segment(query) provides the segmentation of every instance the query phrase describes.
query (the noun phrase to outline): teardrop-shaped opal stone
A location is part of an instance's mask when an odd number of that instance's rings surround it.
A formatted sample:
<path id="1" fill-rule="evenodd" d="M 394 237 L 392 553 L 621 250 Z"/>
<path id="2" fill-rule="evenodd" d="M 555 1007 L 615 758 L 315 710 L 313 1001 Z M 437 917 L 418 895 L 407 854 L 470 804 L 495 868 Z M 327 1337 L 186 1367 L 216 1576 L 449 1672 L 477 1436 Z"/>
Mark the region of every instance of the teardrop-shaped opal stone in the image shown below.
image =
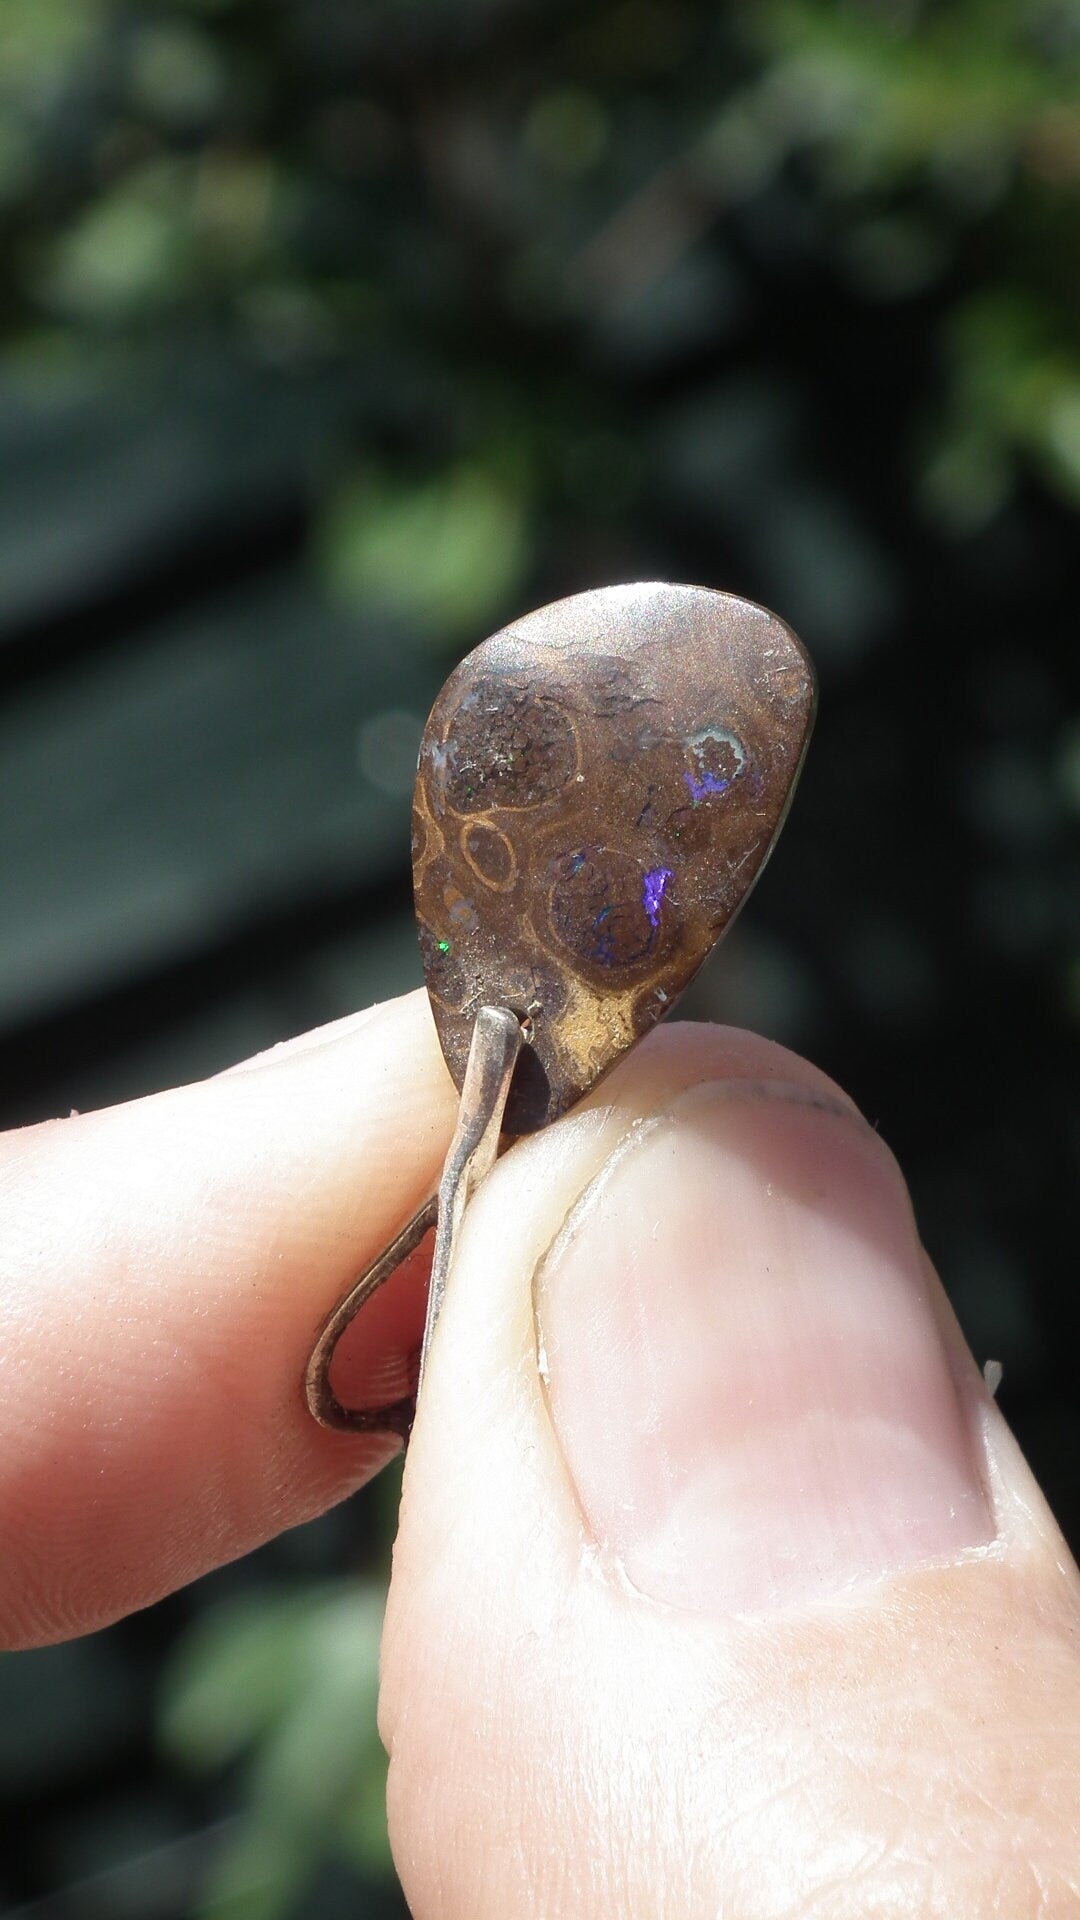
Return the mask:
<path id="1" fill-rule="evenodd" d="M 812 727 L 816 694 L 812 667 L 800 642 L 782 620 L 759 606 L 724 593 L 652 582 L 598 590 L 563 599 L 511 624 L 468 655 L 450 676 L 432 709 L 420 752 L 413 818 L 414 883 L 425 975 L 443 1052 L 457 1086 L 462 1084 L 476 1010 L 484 1003 L 502 1004 L 531 1019 L 532 1045 L 522 1053 L 505 1118 L 509 1134 L 533 1131 L 569 1108 L 672 1007 L 746 898 L 782 826 Z"/>

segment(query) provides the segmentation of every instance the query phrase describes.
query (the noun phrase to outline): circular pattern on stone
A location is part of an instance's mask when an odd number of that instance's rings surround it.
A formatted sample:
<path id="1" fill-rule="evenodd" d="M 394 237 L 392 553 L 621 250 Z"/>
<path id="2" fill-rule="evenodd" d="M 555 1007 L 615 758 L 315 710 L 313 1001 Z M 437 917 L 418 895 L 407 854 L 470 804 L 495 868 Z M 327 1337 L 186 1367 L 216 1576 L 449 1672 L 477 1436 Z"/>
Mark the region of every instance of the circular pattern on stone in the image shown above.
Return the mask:
<path id="1" fill-rule="evenodd" d="M 663 840 L 674 858 L 702 852 L 709 848 L 713 840 L 712 828 L 707 809 L 689 804 L 673 810 L 663 823 Z"/>
<path id="2" fill-rule="evenodd" d="M 432 836 L 426 821 L 414 810 L 412 822 L 411 839 L 411 855 L 414 874 L 420 872 L 427 863 Z"/>
<path id="3" fill-rule="evenodd" d="M 530 1023 L 531 1044 L 511 1086 L 504 1125 L 510 1134 L 529 1132 L 565 1111 L 674 1004 L 754 882 L 783 817 L 813 719 L 813 675 L 798 643 L 780 620 L 732 596 L 656 583 L 588 593 L 540 610 L 502 631 L 460 663 L 436 701 L 421 747 L 414 811 L 428 832 L 417 836 L 416 895 L 428 975 L 436 1026 L 453 1078 L 463 1084 L 477 1007 L 506 1005 Z"/>
<path id="4" fill-rule="evenodd" d="M 505 833 L 487 823 L 474 822 L 464 828 L 461 835 L 462 852 L 469 866 L 484 885 L 497 891 L 503 891 L 513 886 L 517 873 L 517 862 L 511 842 Z"/>
<path id="5" fill-rule="evenodd" d="M 460 815 L 497 808 L 526 810 L 558 797 L 578 772 L 578 749 L 574 727 L 566 711 L 551 700 L 536 698 L 529 689 L 484 677 L 468 690 L 452 717 L 439 753 L 441 782 L 446 803 Z"/>
<path id="6" fill-rule="evenodd" d="M 657 944 L 664 893 L 673 875 L 665 868 L 646 873 L 632 857 L 606 848 L 593 846 L 577 850 L 557 861 L 549 903 L 549 921 L 557 938 L 579 961 L 617 975 L 646 958 Z"/>
<path id="7" fill-rule="evenodd" d="M 718 725 L 702 729 L 686 740 L 688 765 L 684 778 L 691 800 L 696 804 L 727 793 L 746 770 L 749 756 L 742 741 L 729 729 Z"/>

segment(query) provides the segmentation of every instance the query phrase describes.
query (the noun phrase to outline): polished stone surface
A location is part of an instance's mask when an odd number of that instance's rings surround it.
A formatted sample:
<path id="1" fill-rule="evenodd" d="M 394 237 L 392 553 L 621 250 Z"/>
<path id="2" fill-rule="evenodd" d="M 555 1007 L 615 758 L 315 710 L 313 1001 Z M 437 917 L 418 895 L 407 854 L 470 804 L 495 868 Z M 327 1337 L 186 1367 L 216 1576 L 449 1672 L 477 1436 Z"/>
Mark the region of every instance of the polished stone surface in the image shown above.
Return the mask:
<path id="1" fill-rule="evenodd" d="M 515 622 L 471 652 L 448 679 L 433 708 L 422 742 L 413 817 L 413 855 L 417 911 L 426 979 L 444 1055 L 460 1088 L 476 1009 L 487 1001 L 530 1017 L 533 1044 L 522 1056 L 507 1110 L 507 1132 L 530 1132 L 565 1111 L 671 1008 L 743 903 L 777 838 L 806 749 L 816 704 L 813 670 L 800 642 L 780 618 L 735 596 L 690 587 L 652 583 L 591 591 L 554 603 Z"/>

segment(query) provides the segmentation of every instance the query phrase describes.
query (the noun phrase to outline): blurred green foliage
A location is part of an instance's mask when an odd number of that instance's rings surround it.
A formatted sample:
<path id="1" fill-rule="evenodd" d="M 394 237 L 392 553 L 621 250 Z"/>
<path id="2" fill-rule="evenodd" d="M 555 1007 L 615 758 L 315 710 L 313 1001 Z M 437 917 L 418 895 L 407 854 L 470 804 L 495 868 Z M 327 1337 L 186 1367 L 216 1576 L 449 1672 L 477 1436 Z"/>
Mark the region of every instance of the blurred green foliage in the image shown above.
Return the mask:
<path id="1" fill-rule="evenodd" d="M 383 1810 L 387 1763 L 376 1730 L 378 1655 L 383 1593 L 352 1580 L 256 1592 L 221 1601 L 205 1612 L 175 1653 L 163 1687 L 161 1733 L 166 1754 L 192 1768 L 209 1769 L 244 1762 L 244 1810 L 214 1862 L 197 1912 L 202 1920 L 274 1920 L 291 1909 L 323 1860 L 337 1856 L 353 1864 L 365 1880 L 393 1881 Z"/>
<path id="2" fill-rule="evenodd" d="M 787 172 L 796 174 L 836 269 L 871 303 L 936 293 L 937 379 L 912 434 L 912 476 L 931 514 L 963 531 L 983 523 L 1003 505 L 1018 471 L 1033 467 L 1072 504 L 1080 502 L 1080 256 L 1076 244 L 1080 149 L 1080 12 L 1074 0 L 846 0 L 759 0 L 717 8 L 654 0 L 554 9 L 372 0 L 356 6 L 226 0 L 8 0 L 0 14 L 0 210 L 8 269 L 1 307 L 8 353 L 42 373 L 74 352 L 123 353 L 163 331 L 220 328 L 257 363 L 368 358 L 374 367 L 424 333 L 434 379 L 468 373 L 451 403 L 441 471 L 411 472 L 393 450 L 329 481 L 315 549 L 336 590 L 403 594 L 419 618 L 434 600 L 463 631 L 499 602 L 523 571 L 531 527 L 569 479 L 550 464 L 552 408 L 587 422 L 593 410 L 582 381 L 551 382 L 539 407 L 481 368 L 468 340 L 471 270 L 480 272 L 491 333 L 522 316 L 553 329 L 642 301 L 713 222 Z M 491 462 L 492 425 L 506 455 Z"/>
<path id="3" fill-rule="evenodd" d="M 386 475 L 353 474 L 329 495 L 320 519 L 317 539 L 326 579 L 343 596 L 399 614 L 417 630 L 461 640 L 486 629 L 522 574 L 527 518 L 511 475 L 500 476 L 494 464 L 460 463 L 444 473 L 410 482 Z"/>

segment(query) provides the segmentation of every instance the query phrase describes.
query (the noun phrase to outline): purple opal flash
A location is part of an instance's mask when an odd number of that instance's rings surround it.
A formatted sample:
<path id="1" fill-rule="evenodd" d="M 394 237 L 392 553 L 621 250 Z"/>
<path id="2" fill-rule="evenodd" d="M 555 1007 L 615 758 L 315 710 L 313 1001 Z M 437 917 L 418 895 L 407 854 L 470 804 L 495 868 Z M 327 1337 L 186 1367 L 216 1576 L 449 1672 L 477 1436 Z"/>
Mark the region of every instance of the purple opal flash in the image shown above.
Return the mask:
<path id="1" fill-rule="evenodd" d="M 733 783 L 732 779 L 717 775 L 706 770 L 699 781 L 689 770 L 684 773 L 684 778 L 689 788 L 693 800 L 697 802 L 714 793 L 722 794 L 728 791 Z"/>
<path id="2" fill-rule="evenodd" d="M 643 894 L 643 906 L 653 928 L 658 928 L 659 924 L 660 909 L 667 884 L 675 877 L 672 869 L 658 868 L 649 871 L 644 875 Z"/>

